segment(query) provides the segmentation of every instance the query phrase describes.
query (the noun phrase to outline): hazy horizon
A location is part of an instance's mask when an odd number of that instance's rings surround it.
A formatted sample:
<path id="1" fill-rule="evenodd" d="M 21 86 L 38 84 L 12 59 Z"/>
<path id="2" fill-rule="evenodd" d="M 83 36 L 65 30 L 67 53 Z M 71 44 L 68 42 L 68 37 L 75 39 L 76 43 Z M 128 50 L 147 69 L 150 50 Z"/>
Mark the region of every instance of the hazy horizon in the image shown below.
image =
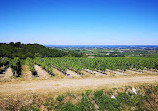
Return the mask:
<path id="1" fill-rule="evenodd" d="M 158 45 L 158 1 L 156 0 L 0 0 L 0 43 L 18 42 L 19 41 L 23 43 L 37 43 L 45 45 L 108 45 Z"/>
<path id="2" fill-rule="evenodd" d="M 68 45 L 57 45 L 47 44 L 43 44 L 41 45 L 50 46 L 158 46 L 158 45 L 127 45 L 129 44 L 125 45 L 92 45 L 94 44 L 90 45 L 70 45 L 72 44 Z"/>
<path id="3" fill-rule="evenodd" d="M 137 44 L 133 45 L 126 44 L 122 45 L 123 44 L 116 45 L 112 45 L 110 44 L 108 45 L 104 44 L 106 45 L 102 44 L 97 45 L 93 44 L 89 44 L 91 45 L 85 44 L 76 44 L 78 45 L 74 44 L 75 45 L 71 44 L 65 44 L 67 45 L 61 44 L 42 44 L 40 45 L 49 46 L 158 46 L 158 45 L 153 45 L 155 44 L 151 45 L 149 44 L 145 45 L 141 45 Z M 16 41 L 13 43 L 20 42 L 22 44 L 41 44 L 39 43 L 35 43 L 37 42 L 31 43 L 24 43 L 20 41 Z M 12 41 L 8 42 L 0 42 L 1 43 L 5 43 L 9 44 L 10 42 L 14 42 Z"/>

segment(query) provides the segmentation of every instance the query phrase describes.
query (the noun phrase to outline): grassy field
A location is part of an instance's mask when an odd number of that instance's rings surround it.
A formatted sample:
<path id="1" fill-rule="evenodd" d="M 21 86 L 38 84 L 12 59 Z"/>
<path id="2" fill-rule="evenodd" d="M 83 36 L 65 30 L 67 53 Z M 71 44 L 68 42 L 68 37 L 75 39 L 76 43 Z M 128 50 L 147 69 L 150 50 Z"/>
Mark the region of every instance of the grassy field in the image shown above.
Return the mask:
<path id="1" fill-rule="evenodd" d="M 142 84 L 144 85 L 128 86 L 116 88 L 105 89 L 107 88 L 95 90 L 89 90 L 74 92 L 68 92 L 55 96 L 51 93 L 46 95 L 41 94 L 37 94 L 39 95 L 33 93 L 28 95 L 27 94 L 19 96 L 14 95 L 10 96 L 6 96 L 5 98 L 0 97 L 0 109 L 3 110 L 9 110 L 14 111 L 12 110 L 29 111 L 45 111 L 49 110 L 60 111 L 58 110 L 65 111 L 95 111 L 99 110 L 116 111 L 125 111 L 123 110 L 129 111 L 133 110 L 138 111 L 142 110 L 149 111 L 156 111 L 158 108 L 158 85 L 156 84 Z M 136 90 L 136 95 L 132 90 L 133 86 Z M 111 98 L 113 94 L 114 98 Z"/>

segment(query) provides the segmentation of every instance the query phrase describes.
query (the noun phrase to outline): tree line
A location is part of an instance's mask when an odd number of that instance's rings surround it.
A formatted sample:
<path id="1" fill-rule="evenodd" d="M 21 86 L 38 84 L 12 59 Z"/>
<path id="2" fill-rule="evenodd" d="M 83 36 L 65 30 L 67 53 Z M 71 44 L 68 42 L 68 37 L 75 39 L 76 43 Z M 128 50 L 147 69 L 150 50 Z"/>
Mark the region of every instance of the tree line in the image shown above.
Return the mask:
<path id="1" fill-rule="evenodd" d="M 6 57 L 10 58 L 19 57 L 21 59 L 26 59 L 28 57 L 32 58 L 39 57 L 61 57 L 65 56 L 72 57 L 81 57 L 85 55 L 82 53 L 78 53 L 73 51 L 69 51 L 67 52 L 56 49 L 51 49 L 39 44 L 23 44 L 20 42 L 15 42 L 17 43 L 11 42 L 9 44 L 5 43 L 0 43 L 0 57 Z"/>

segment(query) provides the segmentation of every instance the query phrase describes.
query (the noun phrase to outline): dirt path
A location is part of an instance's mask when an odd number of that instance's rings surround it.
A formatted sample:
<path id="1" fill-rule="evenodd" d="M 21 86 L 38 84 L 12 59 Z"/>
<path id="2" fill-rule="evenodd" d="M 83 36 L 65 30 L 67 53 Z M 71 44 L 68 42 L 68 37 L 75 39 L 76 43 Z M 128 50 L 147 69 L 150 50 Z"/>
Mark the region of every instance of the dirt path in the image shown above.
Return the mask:
<path id="1" fill-rule="evenodd" d="M 40 77 L 38 78 L 47 79 L 50 77 L 49 73 L 48 73 L 43 69 L 39 66 L 38 65 L 34 65 L 34 68 L 37 73 L 37 75 Z"/>
<path id="2" fill-rule="evenodd" d="M 2 95 L 13 94 L 30 93 L 28 92 L 39 93 L 45 93 L 50 92 L 52 93 L 63 92 L 67 90 L 73 90 L 89 89 L 94 89 L 100 87 L 116 87 L 124 85 L 129 85 L 141 83 L 158 83 L 158 76 L 138 76 L 134 77 L 128 77 L 110 78 L 105 78 L 91 79 L 93 78 L 85 79 L 72 79 L 56 80 L 47 80 L 29 81 L 23 81 L 16 83 L 17 82 L 0 83 L 0 94 Z"/>

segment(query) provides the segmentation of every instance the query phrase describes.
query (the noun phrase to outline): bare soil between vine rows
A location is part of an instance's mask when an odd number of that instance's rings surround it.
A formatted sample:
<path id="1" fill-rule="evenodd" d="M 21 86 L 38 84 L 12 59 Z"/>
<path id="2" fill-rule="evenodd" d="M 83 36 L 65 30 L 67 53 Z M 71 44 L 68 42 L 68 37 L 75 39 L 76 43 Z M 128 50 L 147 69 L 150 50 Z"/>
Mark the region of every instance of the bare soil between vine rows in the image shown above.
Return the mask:
<path id="1" fill-rule="evenodd" d="M 118 87 L 128 85 L 132 85 L 148 83 L 158 83 L 158 76 L 156 75 L 150 75 L 148 76 L 142 76 L 126 77 L 108 78 L 95 78 L 77 79 L 70 79 L 52 80 L 38 80 L 24 81 L 12 82 L 8 82 L 0 83 L 0 96 L 5 95 L 24 94 L 34 93 L 41 94 L 52 93 L 57 94 L 69 91 L 77 91 L 90 89 L 94 89 L 106 87 L 110 87 L 110 88 L 114 87 Z"/>

